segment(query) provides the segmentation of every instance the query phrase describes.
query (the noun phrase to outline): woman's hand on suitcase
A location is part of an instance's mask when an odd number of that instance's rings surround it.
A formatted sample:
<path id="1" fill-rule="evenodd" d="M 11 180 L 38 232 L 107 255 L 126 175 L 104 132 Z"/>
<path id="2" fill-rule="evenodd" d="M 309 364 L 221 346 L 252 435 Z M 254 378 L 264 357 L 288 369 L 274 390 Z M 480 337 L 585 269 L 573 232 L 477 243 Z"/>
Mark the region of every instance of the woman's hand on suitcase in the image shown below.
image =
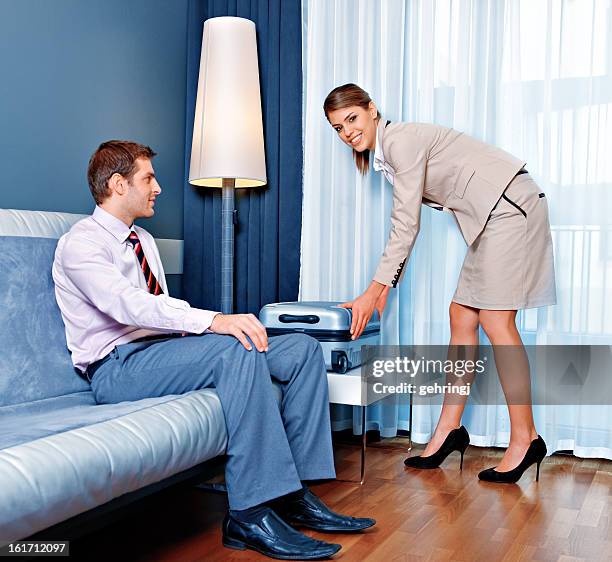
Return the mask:
<path id="1" fill-rule="evenodd" d="M 213 319 L 213 321 L 209 329 L 213 332 L 218 334 L 231 335 L 237 338 L 249 352 L 253 349 L 247 338 L 247 335 L 260 352 L 268 351 L 268 343 L 267 334 L 265 328 L 254 314 L 234 314 L 230 315 L 218 314 Z"/>
<path id="2" fill-rule="evenodd" d="M 352 335 L 351 339 L 354 340 L 358 339 L 370 320 L 381 296 L 384 292 L 385 286 L 375 281 L 373 281 L 365 292 L 354 300 L 338 305 L 343 308 L 348 308 L 352 309 L 352 320 L 350 332 Z"/>

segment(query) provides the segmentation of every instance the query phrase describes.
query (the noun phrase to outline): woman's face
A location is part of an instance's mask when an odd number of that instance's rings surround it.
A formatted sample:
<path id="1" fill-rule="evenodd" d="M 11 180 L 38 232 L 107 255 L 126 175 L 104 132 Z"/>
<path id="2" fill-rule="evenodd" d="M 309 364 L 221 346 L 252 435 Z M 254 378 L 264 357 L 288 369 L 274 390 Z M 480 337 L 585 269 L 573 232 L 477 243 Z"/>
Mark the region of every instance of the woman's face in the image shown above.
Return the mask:
<path id="1" fill-rule="evenodd" d="M 351 106 L 328 112 L 327 116 L 330 123 L 339 136 L 342 141 L 358 152 L 375 149 L 376 139 L 377 124 L 375 119 L 377 115 L 377 110 L 373 102 L 370 102 L 367 109 L 357 106 Z"/>

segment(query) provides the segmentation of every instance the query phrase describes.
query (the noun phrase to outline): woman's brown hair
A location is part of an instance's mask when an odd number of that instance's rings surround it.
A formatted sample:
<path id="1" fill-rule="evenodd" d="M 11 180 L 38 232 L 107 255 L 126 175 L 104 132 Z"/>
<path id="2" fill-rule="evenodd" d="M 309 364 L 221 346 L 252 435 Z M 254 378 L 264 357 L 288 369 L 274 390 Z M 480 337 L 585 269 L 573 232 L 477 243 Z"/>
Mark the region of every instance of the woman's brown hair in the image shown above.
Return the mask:
<path id="1" fill-rule="evenodd" d="M 325 114 L 328 119 L 329 112 L 352 106 L 358 106 L 367 110 L 371 101 L 372 101 L 368 93 L 358 86 L 352 83 L 347 83 L 332 90 L 325 99 L 323 107 Z M 369 155 L 370 151 L 367 149 L 362 152 L 359 152 L 353 149 L 353 157 L 357 167 L 362 175 L 366 175 L 369 168 Z M 377 112 L 376 120 L 380 119 L 380 113 Z"/>

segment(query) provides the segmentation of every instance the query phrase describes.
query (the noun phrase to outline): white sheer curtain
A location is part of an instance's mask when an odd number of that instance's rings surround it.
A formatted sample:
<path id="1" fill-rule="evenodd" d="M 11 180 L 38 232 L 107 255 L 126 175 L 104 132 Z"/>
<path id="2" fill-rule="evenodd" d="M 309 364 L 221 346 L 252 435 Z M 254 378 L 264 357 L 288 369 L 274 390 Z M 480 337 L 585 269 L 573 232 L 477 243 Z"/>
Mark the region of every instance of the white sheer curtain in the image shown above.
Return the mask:
<path id="1" fill-rule="evenodd" d="M 432 122 L 452 127 L 505 149 L 528 162 L 528 170 L 547 194 L 555 247 L 558 305 L 519 313 L 518 321 L 525 344 L 612 344 L 612 0 L 303 0 L 304 135 L 305 145 L 301 299 L 351 299 L 368 286 L 388 235 L 392 190 L 381 175 L 372 172 L 364 179 L 357 173 L 348 147 L 340 143 L 323 115 L 322 102 L 331 88 L 347 82 L 357 83 L 369 92 L 386 120 Z M 451 216 L 423 207 L 421 230 L 402 286 L 392 293 L 384 318 L 382 335 L 384 344 L 447 344 L 450 337 L 448 311 L 466 248 Z M 612 458 L 612 406 L 535 406 L 536 425 L 551 450 L 571 449 L 579 456 Z M 510 434 L 506 406 L 468 407 L 464 419 L 474 444 L 506 446 Z M 367 424 L 387 437 L 408 426 L 408 409 L 389 404 L 371 409 Z M 420 405 L 414 412 L 414 440 L 428 442 L 440 409 Z M 359 432 L 358 420 L 347 419 L 347 408 L 334 410 L 334 428 L 351 426 Z"/>

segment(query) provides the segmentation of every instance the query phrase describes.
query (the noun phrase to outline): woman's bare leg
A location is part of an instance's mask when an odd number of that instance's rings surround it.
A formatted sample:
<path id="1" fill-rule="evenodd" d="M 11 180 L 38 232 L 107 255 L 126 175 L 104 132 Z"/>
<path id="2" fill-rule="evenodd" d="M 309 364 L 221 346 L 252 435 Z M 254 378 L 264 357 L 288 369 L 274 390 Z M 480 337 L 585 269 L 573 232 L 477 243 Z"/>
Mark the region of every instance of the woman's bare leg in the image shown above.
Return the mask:
<path id="1" fill-rule="evenodd" d="M 515 324 L 516 310 L 497 311 L 493 310 L 481 310 L 479 314 L 480 323 L 494 348 L 496 366 L 508 405 L 511 428 L 509 445 L 501 461 L 495 469 L 501 472 L 508 471 L 516 467 L 523 458 L 532 440 L 537 439 L 537 433 L 534 422 L 531 401 L 529 363 L 521 338 Z"/>
<path id="2" fill-rule="evenodd" d="M 479 310 L 453 302 L 451 302 L 449 313 L 451 333 L 450 345 L 463 345 L 478 346 Z M 429 456 L 438 450 L 451 430 L 458 428 L 461 424 L 461 419 L 465 406 L 466 396 L 454 395 L 448 399 L 445 396 L 440 417 L 433 435 L 430 441 L 421 456 Z"/>

